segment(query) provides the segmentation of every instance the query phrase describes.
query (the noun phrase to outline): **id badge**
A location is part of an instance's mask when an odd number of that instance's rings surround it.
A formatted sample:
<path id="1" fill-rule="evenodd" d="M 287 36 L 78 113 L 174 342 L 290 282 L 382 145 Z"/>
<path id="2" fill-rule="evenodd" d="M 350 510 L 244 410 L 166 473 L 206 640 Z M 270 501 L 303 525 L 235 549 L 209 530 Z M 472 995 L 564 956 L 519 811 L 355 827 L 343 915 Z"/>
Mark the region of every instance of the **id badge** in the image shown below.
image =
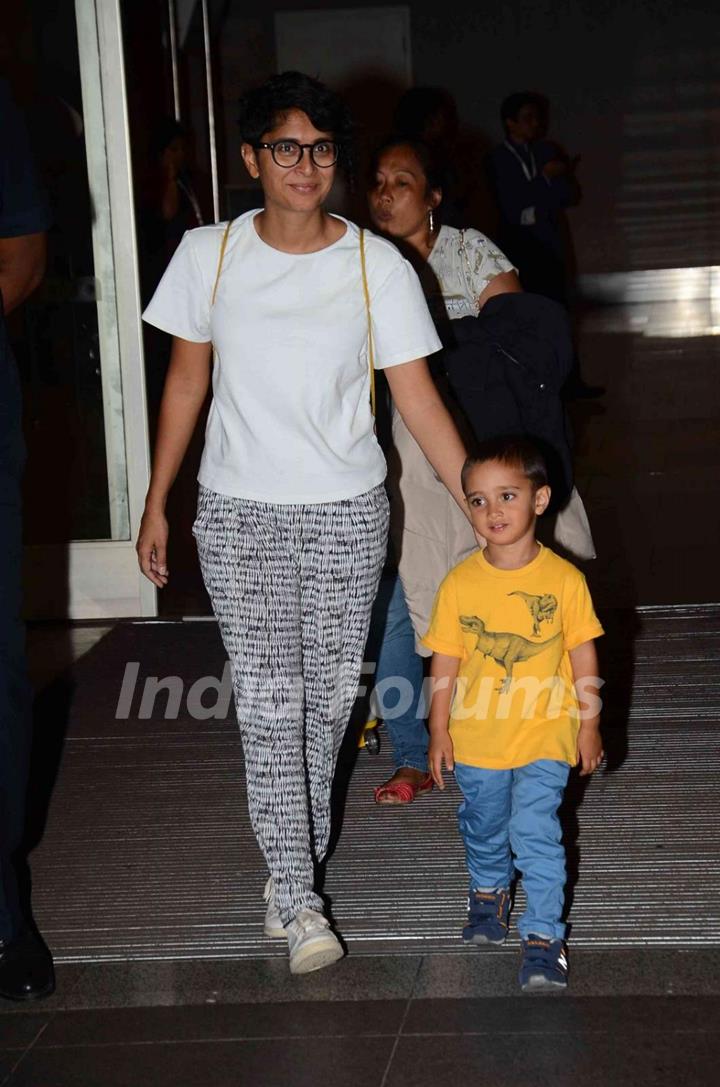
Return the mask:
<path id="1" fill-rule="evenodd" d="M 533 205 L 522 210 L 520 219 L 521 225 L 527 226 L 531 225 L 535 225 L 536 222 L 535 209 Z"/>

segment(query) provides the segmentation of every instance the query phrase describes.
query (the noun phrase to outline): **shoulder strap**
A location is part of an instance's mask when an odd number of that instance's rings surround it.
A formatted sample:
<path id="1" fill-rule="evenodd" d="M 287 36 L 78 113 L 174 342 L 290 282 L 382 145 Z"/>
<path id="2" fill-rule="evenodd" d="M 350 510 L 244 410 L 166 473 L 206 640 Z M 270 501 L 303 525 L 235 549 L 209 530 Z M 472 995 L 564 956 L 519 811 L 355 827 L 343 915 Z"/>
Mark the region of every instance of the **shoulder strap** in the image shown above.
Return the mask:
<path id="1" fill-rule="evenodd" d="M 360 255 L 361 261 L 362 279 L 366 313 L 368 330 L 368 348 L 371 409 L 374 417 L 376 413 L 374 348 L 369 290 L 368 286 L 365 251 L 365 232 L 362 227 L 359 233 Z"/>
<path id="2" fill-rule="evenodd" d="M 211 308 L 215 303 L 216 295 L 219 283 L 227 244 L 230 228 L 233 220 L 229 220 L 223 234 L 214 284 L 211 299 Z"/>

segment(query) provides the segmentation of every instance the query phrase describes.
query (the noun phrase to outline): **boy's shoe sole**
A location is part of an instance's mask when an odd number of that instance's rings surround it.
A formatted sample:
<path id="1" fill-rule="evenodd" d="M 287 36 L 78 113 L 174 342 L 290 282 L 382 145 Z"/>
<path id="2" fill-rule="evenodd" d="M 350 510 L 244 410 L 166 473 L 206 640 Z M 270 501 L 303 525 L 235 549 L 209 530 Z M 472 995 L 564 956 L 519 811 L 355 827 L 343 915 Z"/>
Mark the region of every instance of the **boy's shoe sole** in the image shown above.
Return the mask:
<path id="1" fill-rule="evenodd" d="M 504 945 L 507 937 L 503 935 L 502 939 L 493 939 L 481 934 L 474 934 L 470 937 L 462 936 L 463 942 L 470 946 L 493 946 L 500 947 Z"/>
<path id="2" fill-rule="evenodd" d="M 270 919 L 266 917 L 264 928 L 264 932 L 267 937 L 275 939 L 283 939 L 287 940 L 287 934 L 283 925 L 279 920 L 276 922 L 274 918 Z"/>
<path id="3" fill-rule="evenodd" d="M 462 939 L 466 944 L 481 947 L 495 946 L 500 947 L 504 945 L 507 939 L 511 900 L 509 888 L 499 888 L 493 891 L 486 891 L 479 889 L 471 890 L 468 900 L 468 920 L 462 931 Z"/>
<path id="4" fill-rule="evenodd" d="M 567 981 L 554 981 L 538 975 L 534 975 L 524 984 L 521 987 L 523 992 L 558 991 L 567 990 Z"/>
<path id="5" fill-rule="evenodd" d="M 344 956 L 344 950 L 334 935 L 329 932 L 302 944 L 290 959 L 290 973 L 297 975 L 313 972 L 333 964 Z"/>
<path id="6" fill-rule="evenodd" d="M 522 992 L 562 991 L 567 988 L 568 963 L 566 946 L 563 940 L 529 934 L 527 938 L 522 939 L 522 960 L 518 979 Z"/>

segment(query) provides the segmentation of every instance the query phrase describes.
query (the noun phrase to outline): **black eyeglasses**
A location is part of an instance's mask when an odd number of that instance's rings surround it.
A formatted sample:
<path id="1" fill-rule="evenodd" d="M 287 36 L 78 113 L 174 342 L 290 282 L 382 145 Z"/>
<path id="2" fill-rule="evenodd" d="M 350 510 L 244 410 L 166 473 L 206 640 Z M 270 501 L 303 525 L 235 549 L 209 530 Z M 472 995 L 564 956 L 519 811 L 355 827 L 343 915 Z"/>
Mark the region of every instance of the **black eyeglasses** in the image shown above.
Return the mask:
<path id="1" fill-rule="evenodd" d="M 326 168 L 332 166 L 337 162 L 339 154 L 339 146 L 335 141 L 323 140 L 317 141 L 311 144 L 303 144 L 293 139 L 286 139 L 269 142 L 259 142 L 252 145 L 256 149 L 269 149 L 276 164 L 281 167 L 288 168 L 298 165 L 302 159 L 304 151 L 308 150 L 312 161 L 317 167 Z"/>

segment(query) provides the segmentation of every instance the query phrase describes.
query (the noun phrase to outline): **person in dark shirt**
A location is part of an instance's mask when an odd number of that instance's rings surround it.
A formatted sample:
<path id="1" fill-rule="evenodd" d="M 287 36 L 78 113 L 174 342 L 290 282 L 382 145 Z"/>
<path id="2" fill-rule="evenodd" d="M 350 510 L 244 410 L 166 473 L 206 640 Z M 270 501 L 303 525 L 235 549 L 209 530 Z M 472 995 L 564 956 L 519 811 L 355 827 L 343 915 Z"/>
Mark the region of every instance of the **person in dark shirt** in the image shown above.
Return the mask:
<path id="1" fill-rule="evenodd" d="M 23 837 L 31 739 L 31 696 L 24 649 L 24 629 L 21 617 L 21 561 L 22 557 L 21 480 L 24 457 L 19 380 L 6 329 L 5 316 L 21 304 L 42 280 L 45 264 L 45 232 L 49 226 L 49 211 L 36 181 L 25 129 L 6 82 L 0 80 L 0 996 L 17 1001 L 48 996 L 55 988 L 52 959 L 21 902 L 14 859 Z"/>
<path id="2" fill-rule="evenodd" d="M 501 104 L 501 117 L 506 139 L 490 153 L 490 167 L 502 221 L 499 242 L 501 248 L 517 269 L 524 290 L 551 298 L 568 307 L 568 289 L 567 246 L 564 234 L 563 210 L 580 202 L 581 192 L 576 175 L 579 157 L 570 157 L 556 144 L 546 139 L 547 101 L 541 95 L 530 92 L 520 92 L 508 96 Z M 577 359 L 566 390 L 571 397 L 591 397 L 603 394 L 603 388 L 588 385 L 581 379 Z"/>
<path id="3" fill-rule="evenodd" d="M 541 96 L 528 93 L 511 94 L 501 105 L 501 117 L 507 138 L 491 152 L 491 166 L 502 219 L 501 247 L 518 268 L 524 289 L 550 297 L 564 304 L 568 302 L 564 250 L 560 225 L 561 210 L 579 202 L 580 192 L 575 176 L 575 161 L 560 155 L 555 145 L 541 138 L 543 110 Z"/>

